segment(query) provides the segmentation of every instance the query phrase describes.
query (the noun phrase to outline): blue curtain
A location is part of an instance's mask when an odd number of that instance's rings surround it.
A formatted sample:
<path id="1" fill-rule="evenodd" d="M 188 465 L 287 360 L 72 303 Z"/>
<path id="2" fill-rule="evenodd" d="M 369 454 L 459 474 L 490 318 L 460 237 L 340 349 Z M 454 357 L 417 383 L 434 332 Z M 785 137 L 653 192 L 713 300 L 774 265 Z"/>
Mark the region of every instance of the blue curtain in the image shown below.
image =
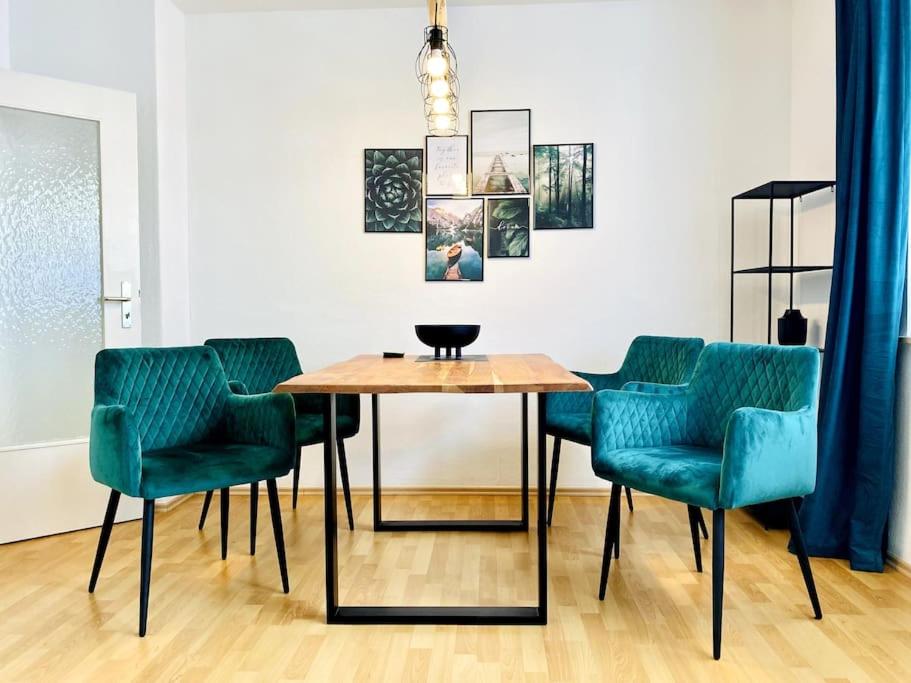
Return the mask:
<path id="1" fill-rule="evenodd" d="M 823 365 L 819 422 L 819 466 L 816 492 L 804 501 L 801 517 L 811 555 L 848 558 L 853 569 L 882 572 L 893 483 L 897 348 L 906 280 L 911 142 L 911 0 L 836 0 L 836 222 L 834 267 Z"/>

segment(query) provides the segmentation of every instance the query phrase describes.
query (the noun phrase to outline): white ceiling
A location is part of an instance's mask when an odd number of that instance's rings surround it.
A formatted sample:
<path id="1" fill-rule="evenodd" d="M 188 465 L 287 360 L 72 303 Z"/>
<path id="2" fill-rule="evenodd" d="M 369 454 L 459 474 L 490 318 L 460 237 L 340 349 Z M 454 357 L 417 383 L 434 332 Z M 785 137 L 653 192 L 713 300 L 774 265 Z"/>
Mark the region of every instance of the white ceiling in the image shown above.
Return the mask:
<path id="1" fill-rule="evenodd" d="M 368 9 L 426 7 L 427 0 L 173 0 L 184 12 L 192 13 L 299 10 L 330 9 Z M 579 2 L 584 0 L 450 0 L 449 5 L 455 7 L 467 5 L 550 4 L 556 3 Z"/>

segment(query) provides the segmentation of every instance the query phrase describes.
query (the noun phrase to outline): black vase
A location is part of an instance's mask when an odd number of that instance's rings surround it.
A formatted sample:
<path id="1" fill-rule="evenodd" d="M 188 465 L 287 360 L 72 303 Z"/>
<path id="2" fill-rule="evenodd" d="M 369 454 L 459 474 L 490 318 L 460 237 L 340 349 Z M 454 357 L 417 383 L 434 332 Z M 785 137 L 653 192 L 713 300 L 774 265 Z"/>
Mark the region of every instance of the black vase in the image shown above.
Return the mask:
<path id="1" fill-rule="evenodd" d="M 805 345 L 807 337 L 808 322 L 799 309 L 787 309 L 784 313 L 782 317 L 778 319 L 778 341 L 780 345 Z"/>

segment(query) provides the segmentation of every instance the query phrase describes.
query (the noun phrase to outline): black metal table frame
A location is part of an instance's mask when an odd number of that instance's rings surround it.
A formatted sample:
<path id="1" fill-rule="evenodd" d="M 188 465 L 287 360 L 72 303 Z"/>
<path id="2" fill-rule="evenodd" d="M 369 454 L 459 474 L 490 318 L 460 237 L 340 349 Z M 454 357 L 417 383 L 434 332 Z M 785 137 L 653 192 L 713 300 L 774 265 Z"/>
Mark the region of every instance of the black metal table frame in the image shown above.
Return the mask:
<path id="1" fill-rule="evenodd" d="M 538 606 L 347 606 L 338 604 L 338 541 L 336 472 L 336 394 L 323 394 L 325 542 L 326 576 L 326 611 L 328 624 L 387 624 L 542 625 L 547 623 L 547 574 L 545 460 L 546 449 L 545 418 L 545 393 L 538 393 L 537 480 Z M 528 531 L 528 393 L 522 393 L 522 520 L 469 520 L 383 521 L 381 515 L 380 466 L 379 395 L 372 394 L 374 525 L 375 531 Z"/>

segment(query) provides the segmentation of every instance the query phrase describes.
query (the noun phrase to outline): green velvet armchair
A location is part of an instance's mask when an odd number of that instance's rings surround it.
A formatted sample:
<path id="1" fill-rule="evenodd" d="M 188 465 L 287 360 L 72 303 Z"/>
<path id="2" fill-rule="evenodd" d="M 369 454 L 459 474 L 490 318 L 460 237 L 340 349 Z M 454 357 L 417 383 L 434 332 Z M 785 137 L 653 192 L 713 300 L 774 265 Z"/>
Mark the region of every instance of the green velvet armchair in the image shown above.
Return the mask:
<path id="1" fill-rule="evenodd" d="M 607 389 L 633 388 L 638 381 L 650 384 L 642 389 L 647 390 L 652 383 L 667 385 L 681 385 L 689 381 L 698 356 L 704 345 L 703 339 L 653 336 L 638 336 L 633 341 L 619 370 L 614 373 L 602 374 L 586 372 L 574 372 L 591 384 L 595 392 Z M 566 392 L 547 395 L 546 433 L 554 437 L 554 442 L 550 478 L 547 524 L 552 525 L 561 445 L 563 439 L 586 446 L 591 446 L 592 412 L 593 392 Z M 633 509 L 631 493 L 628 487 L 626 491 L 629 510 Z"/>
<path id="2" fill-rule="evenodd" d="M 240 395 L 268 393 L 279 383 L 303 372 L 293 342 L 286 338 L 235 338 L 231 339 L 209 339 L 204 344 L 215 350 L 223 365 L 233 392 Z M 292 509 L 297 507 L 301 461 L 301 447 L 323 443 L 321 402 L 319 395 L 293 395 L 296 412 L 296 444 L 293 471 Z M 340 474 L 350 530 L 354 529 L 353 516 L 344 439 L 352 437 L 359 431 L 360 401 L 357 395 L 340 395 L 337 400 L 337 448 Z M 258 482 L 252 482 L 251 489 L 250 555 L 255 554 L 258 495 Z M 222 549 L 226 552 L 228 492 L 223 490 L 220 495 L 222 510 Z M 208 490 L 205 497 L 198 526 L 202 531 L 214 491 Z"/>
<path id="3" fill-rule="evenodd" d="M 95 365 L 95 404 L 91 413 L 90 468 L 95 481 L 112 488 L 102 528 L 88 589 L 91 594 L 96 586 L 121 494 L 144 499 L 141 548 L 139 636 L 146 634 L 150 582 L 155 499 L 213 489 L 266 480 L 283 590 L 287 594 L 289 587 L 276 478 L 286 475 L 293 465 L 295 445 L 294 401 L 287 395 L 271 394 L 251 396 L 234 395 L 230 390 L 224 370 L 213 348 L 202 347 L 106 349 L 97 353 Z"/>
<path id="4" fill-rule="evenodd" d="M 789 501 L 792 540 L 816 618 L 822 615 L 794 503 L 815 489 L 817 454 L 816 450 L 819 353 L 814 348 L 717 343 L 708 345 L 699 357 L 691 382 L 686 388 L 654 389 L 654 393 L 601 391 L 594 397 L 592 463 L 595 474 L 613 483 L 607 523 L 599 596 L 603 601 L 609 573 L 612 547 L 619 537 L 620 486 L 628 486 L 686 504 L 690 509 L 707 508 L 713 510 L 713 656 L 720 658 L 724 562 L 724 510 L 779 500 Z M 698 538 L 693 534 L 694 551 L 699 555 Z"/>

